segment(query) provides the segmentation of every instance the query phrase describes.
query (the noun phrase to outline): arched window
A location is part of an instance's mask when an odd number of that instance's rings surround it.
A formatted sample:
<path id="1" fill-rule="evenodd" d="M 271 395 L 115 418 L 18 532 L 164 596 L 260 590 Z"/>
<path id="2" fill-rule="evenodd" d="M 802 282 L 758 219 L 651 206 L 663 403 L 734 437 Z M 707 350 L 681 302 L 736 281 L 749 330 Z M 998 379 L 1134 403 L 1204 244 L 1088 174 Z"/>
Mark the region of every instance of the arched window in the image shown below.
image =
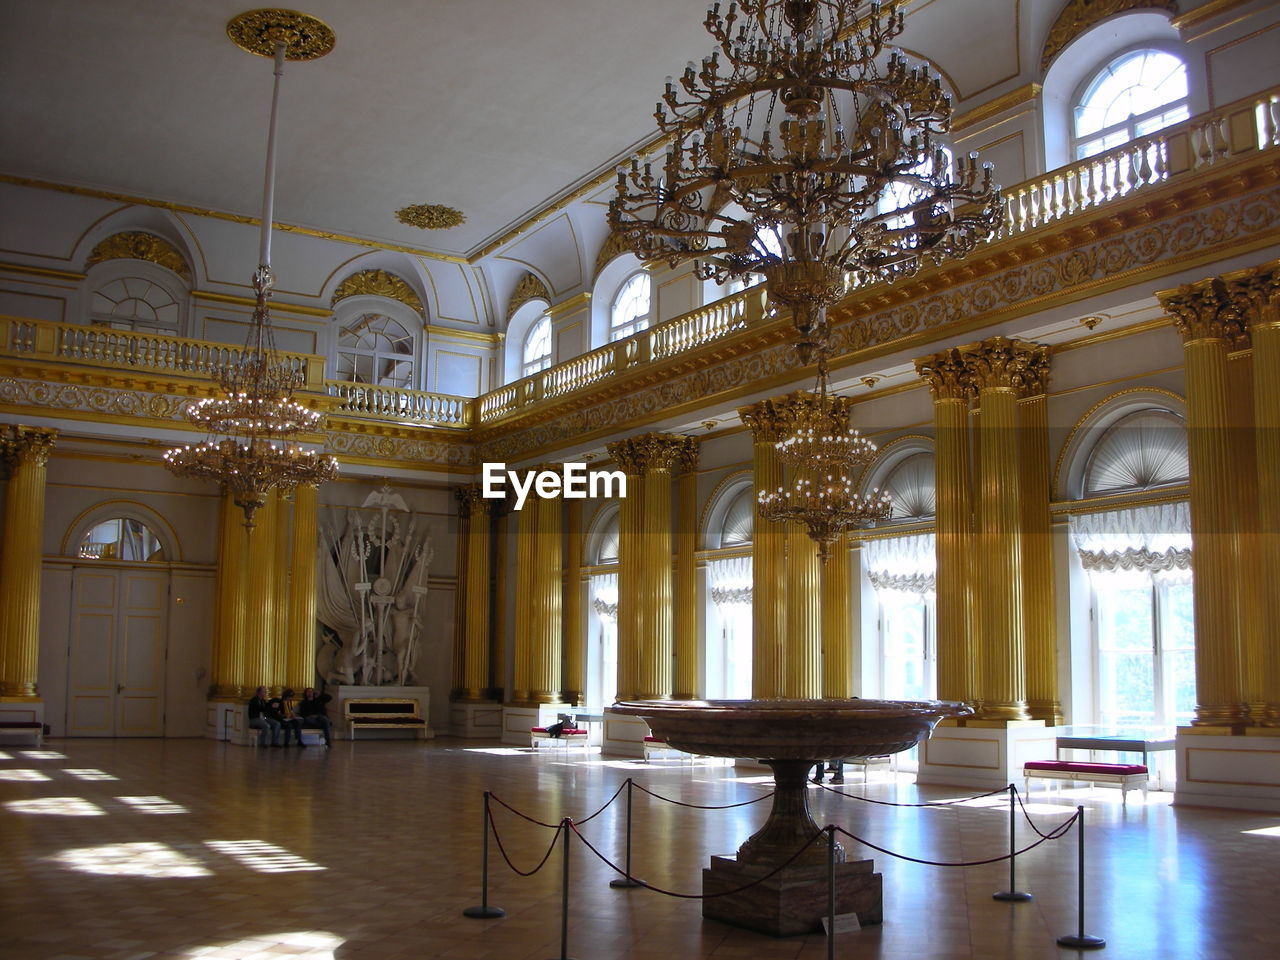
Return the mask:
<path id="1" fill-rule="evenodd" d="M 641 271 L 635 274 L 624 283 L 614 301 L 610 321 L 610 342 L 625 338 L 648 328 L 651 321 L 651 282 L 648 272 Z"/>
<path id="2" fill-rule="evenodd" d="M 373 312 L 360 314 L 339 329 L 336 364 L 337 379 L 355 383 L 411 389 L 415 387 L 414 336 L 403 324 L 389 316 Z"/>
<path id="3" fill-rule="evenodd" d="M 1190 116 L 1187 69 L 1183 61 L 1171 53 L 1149 48 L 1123 54 L 1110 62 L 1087 83 L 1074 108 L 1072 143 L 1076 160 L 1092 156 L 1186 119 Z"/>
<path id="4" fill-rule="evenodd" d="M 78 546 L 76 556 L 83 559 L 107 559 L 129 561 L 162 561 L 166 560 L 161 542 L 148 527 L 139 520 L 123 517 L 115 517 L 96 524 L 85 533 Z"/>
<path id="5" fill-rule="evenodd" d="M 616 570 L 596 570 L 591 574 L 588 584 L 589 607 L 587 629 L 587 681 L 586 700 L 589 707 L 600 708 L 613 704 L 617 690 L 617 658 L 618 575 Z M 587 560 L 594 568 L 617 566 L 620 532 L 620 511 L 613 509 L 596 521 L 588 539 Z"/>
<path id="6" fill-rule="evenodd" d="M 180 332 L 181 306 L 172 291 L 154 280 L 139 276 L 129 276 L 110 280 L 93 291 L 91 299 L 91 322 L 97 325 L 132 331 Z"/>
<path id="7" fill-rule="evenodd" d="M 744 699 L 751 696 L 753 557 L 742 554 L 753 538 L 754 492 L 749 479 L 726 488 L 716 499 L 707 519 L 706 542 L 721 551 L 710 555 L 706 564 L 706 586 L 704 669 L 705 694 L 711 698 Z"/>
<path id="8" fill-rule="evenodd" d="M 524 339 L 522 354 L 522 376 L 529 376 L 550 366 L 551 360 L 551 321 L 549 316 L 543 315 L 529 330 Z"/>
<path id="9" fill-rule="evenodd" d="M 1156 487 L 1188 482 L 1189 473 L 1186 428 L 1182 419 L 1172 412 L 1158 409 L 1145 409 L 1124 416 L 1104 431 L 1089 454 L 1084 473 L 1083 495 L 1088 496 L 1142 491 Z"/>
<path id="10" fill-rule="evenodd" d="M 899 521 L 911 522 L 931 519 L 936 513 L 936 485 L 934 456 L 931 452 L 922 451 L 908 455 L 895 465 L 881 483 L 881 489 L 890 495 L 892 502 L 890 522 Z"/>

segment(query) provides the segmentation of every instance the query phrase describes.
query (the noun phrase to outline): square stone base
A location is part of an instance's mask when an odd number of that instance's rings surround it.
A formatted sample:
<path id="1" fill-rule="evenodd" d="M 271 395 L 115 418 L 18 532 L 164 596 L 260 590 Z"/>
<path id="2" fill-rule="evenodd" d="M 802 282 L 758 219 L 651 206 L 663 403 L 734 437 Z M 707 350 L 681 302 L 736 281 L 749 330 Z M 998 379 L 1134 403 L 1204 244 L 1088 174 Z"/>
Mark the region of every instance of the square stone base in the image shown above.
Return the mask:
<path id="1" fill-rule="evenodd" d="M 828 869 L 826 865 L 789 867 L 740 892 L 722 896 L 713 895 L 741 888 L 772 871 L 770 866 L 738 863 L 735 857 L 713 856 L 709 867 L 703 869 L 703 913 L 706 917 L 778 937 L 796 936 L 820 931 L 823 918 L 828 916 Z M 882 876 L 874 871 L 873 860 L 860 860 L 835 865 L 835 915 L 856 914 L 862 926 L 882 923 Z"/>

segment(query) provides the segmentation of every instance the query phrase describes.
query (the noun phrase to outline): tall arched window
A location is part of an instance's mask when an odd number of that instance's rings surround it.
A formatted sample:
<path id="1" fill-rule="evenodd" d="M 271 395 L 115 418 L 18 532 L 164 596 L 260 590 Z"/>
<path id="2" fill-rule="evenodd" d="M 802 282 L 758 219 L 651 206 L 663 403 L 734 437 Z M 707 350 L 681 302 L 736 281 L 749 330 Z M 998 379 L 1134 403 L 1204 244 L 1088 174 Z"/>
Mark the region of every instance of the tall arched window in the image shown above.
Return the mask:
<path id="1" fill-rule="evenodd" d="M 752 543 L 754 495 L 750 481 L 724 492 L 712 509 L 708 520 L 707 541 L 721 549 L 707 559 L 707 585 L 705 663 L 705 694 L 711 698 L 743 699 L 751 696 L 752 670 L 752 602 L 753 568 L 750 554 L 742 555 L 742 549 Z"/>
<path id="2" fill-rule="evenodd" d="M 361 313 L 339 330 L 336 365 L 337 378 L 355 383 L 412 389 L 415 385 L 415 343 L 413 334 L 397 320 L 380 313 Z"/>
<path id="3" fill-rule="evenodd" d="M 588 538 L 587 560 L 593 569 L 588 582 L 587 684 L 586 701 L 590 708 L 600 708 L 611 705 L 617 697 L 617 658 L 618 575 L 617 570 L 620 535 L 620 513 L 615 507 L 599 518 Z"/>
<path id="4" fill-rule="evenodd" d="M 1074 109 L 1073 145 L 1075 158 L 1080 159 L 1097 154 L 1186 119 L 1190 116 L 1186 65 L 1177 56 L 1161 50 L 1148 48 L 1126 53 L 1111 61 L 1088 82 Z"/>
<path id="5" fill-rule="evenodd" d="M 529 330 L 525 337 L 522 350 L 522 376 L 529 376 L 550 366 L 551 360 L 551 321 L 549 316 L 544 315 Z"/>
<path id="6" fill-rule="evenodd" d="M 140 332 L 181 333 L 183 309 L 175 283 L 167 283 L 157 276 L 129 275 L 106 279 L 93 289 L 90 299 L 90 321 L 95 325 Z M 115 263 L 98 266 L 95 272 L 110 272 Z M 145 271 L 149 264 L 138 265 L 139 273 Z M 156 275 L 165 272 L 155 269 Z"/>
<path id="7" fill-rule="evenodd" d="M 610 321 L 610 341 L 618 341 L 648 328 L 651 321 L 651 281 L 647 272 L 642 271 L 635 274 L 624 283 L 614 301 Z"/>

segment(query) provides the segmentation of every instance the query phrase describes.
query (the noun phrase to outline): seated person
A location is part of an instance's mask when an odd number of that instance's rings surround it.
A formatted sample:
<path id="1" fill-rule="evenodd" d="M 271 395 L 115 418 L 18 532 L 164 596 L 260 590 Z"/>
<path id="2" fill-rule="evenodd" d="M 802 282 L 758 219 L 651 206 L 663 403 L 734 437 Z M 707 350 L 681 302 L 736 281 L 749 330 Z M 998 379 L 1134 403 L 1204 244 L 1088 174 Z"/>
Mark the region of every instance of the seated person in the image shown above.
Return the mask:
<path id="1" fill-rule="evenodd" d="M 546 731 L 549 737 L 554 738 L 560 738 L 565 728 L 573 728 L 573 719 L 570 715 L 564 714 L 557 714 L 557 722 L 547 727 Z"/>
<path id="2" fill-rule="evenodd" d="M 281 726 L 276 714 L 267 698 L 267 691 L 265 686 L 260 686 L 256 689 L 254 697 L 248 701 L 249 728 L 260 730 L 258 744 L 264 747 L 268 745 L 268 734 L 270 746 L 275 747 L 280 746 L 279 739 Z"/>
<path id="3" fill-rule="evenodd" d="M 331 722 L 326 713 L 326 704 L 332 700 L 331 696 L 327 694 L 318 694 L 314 688 L 309 687 L 304 689 L 302 698 L 298 705 L 297 713 L 303 727 L 321 729 L 323 733 L 325 747 L 331 746 Z"/>
<path id="4" fill-rule="evenodd" d="M 292 731 L 298 747 L 306 747 L 301 737 L 301 721 L 294 711 L 292 699 L 295 693 L 292 689 L 286 688 L 281 698 L 273 698 L 268 705 L 274 707 L 279 721 L 284 731 L 284 746 L 288 745 L 290 732 Z"/>

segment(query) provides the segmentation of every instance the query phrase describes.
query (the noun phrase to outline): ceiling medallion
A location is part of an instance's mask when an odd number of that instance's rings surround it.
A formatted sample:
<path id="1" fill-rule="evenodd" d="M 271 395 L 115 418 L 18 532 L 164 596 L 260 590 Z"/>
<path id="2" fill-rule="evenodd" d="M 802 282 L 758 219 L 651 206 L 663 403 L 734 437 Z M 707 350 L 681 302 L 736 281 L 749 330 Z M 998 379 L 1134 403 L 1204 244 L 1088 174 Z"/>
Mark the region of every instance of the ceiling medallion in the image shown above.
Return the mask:
<path id="1" fill-rule="evenodd" d="M 240 48 L 255 55 L 273 58 L 276 42 L 283 42 L 286 48 L 285 59 L 291 61 L 313 60 L 324 56 L 333 50 L 336 42 L 334 31 L 319 19 L 297 11 L 286 9 L 268 8 L 244 12 L 231 19 L 226 26 L 227 36 Z"/>
<path id="2" fill-rule="evenodd" d="M 463 224 L 467 218 L 462 212 L 452 207 L 436 204 L 415 204 L 396 210 L 396 218 L 401 223 L 423 229 L 449 229 Z"/>

